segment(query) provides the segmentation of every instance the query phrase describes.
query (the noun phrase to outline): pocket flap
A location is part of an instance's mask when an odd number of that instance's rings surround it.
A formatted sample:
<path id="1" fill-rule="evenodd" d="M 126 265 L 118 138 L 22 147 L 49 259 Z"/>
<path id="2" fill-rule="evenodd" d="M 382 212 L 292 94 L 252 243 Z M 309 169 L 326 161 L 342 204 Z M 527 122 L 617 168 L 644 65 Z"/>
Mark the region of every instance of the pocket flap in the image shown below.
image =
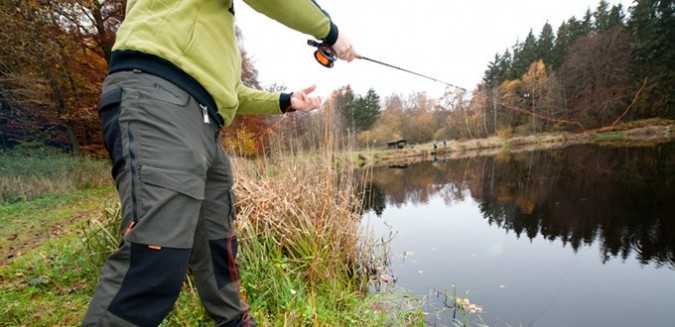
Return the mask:
<path id="1" fill-rule="evenodd" d="M 99 114 L 106 109 L 111 106 L 119 104 L 121 102 L 122 94 L 122 88 L 118 88 L 105 92 L 101 97 L 98 107 Z"/>
<path id="2" fill-rule="evenodd" d="M 141 167 L 141 181 L 147 184 L 161 187 L 175 191 L 186 195 L 198 200 L 204 200 L 204 193 L 205 183 L 204 179 L 197 175 L 191 173 L 175 170 L 148 166 L 145 165 Z"/>

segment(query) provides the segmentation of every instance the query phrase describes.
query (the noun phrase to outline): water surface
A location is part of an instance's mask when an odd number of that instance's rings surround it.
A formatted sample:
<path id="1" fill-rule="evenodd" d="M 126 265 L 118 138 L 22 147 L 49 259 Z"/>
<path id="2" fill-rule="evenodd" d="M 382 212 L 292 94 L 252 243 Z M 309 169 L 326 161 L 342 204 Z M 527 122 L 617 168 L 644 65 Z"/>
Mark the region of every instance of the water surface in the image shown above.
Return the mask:
<path id="1" fill-rule="evenodd" d="M 380 167 L 375 169 L 367 191 L 369 200 L 363 222 L 379 236 L 387 236 L 392 228 L 397 234 L 389 243 L 390 261 L 389 272 L 396 280 L 395 285 L 426 299 L 427 326 L 450 326 L 453 310 L 448 310 L 440 293 L 451 293 L 455 284 L 457 294 L 483 307 L 482 320 L 491 326 L 675 326 L 675 167 L 675 142 L 651 147 L 575 146 L 567 149 L 449 160 L 440 157 L 436 160 L 399 167 Z"/>

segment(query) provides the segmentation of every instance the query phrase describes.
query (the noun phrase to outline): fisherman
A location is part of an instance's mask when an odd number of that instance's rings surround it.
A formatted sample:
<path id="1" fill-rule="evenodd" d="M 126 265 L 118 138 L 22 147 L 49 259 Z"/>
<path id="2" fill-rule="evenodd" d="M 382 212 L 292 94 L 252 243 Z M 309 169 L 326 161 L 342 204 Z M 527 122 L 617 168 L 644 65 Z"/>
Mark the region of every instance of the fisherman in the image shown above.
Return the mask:
<path id="1" fill-rule="evenodd" d="M 104 82 L 99 109 L 103 127 L 105 145 L 113 164 L 112 174 L 120 197 L 123 215 L 120 231 L 121 245 L 107 260 L 102 269 L 99 283 L 83 321 L 83 326 L 158 326 L 169 312 L 178 296 L 189 265 L 204 307 L 217 326 L 255 326 L 247 305 L 240 299 L 240 279 L 236 262 L 237 241 L 233 224 L 234 212 L 233 178 L 230 162 L 223 148 L 220 130 L 230 124 L 236 114 L 281 114 L 297 110 L 310 111 L 320 107 L 321 99 L 312 95 L 313 86 L 290 93 L 270 93 L 249 88 L 241 82 L 241 59 L 235 35 L 233 0 L 128 0 L 125 19 L 118 30 L 111 58 L 108 76 Z M 295 30 L 312 36 L 333 49 L 340 60 L 351 61 L 357 56 L 350 41 L 342 35 L 327 13 L 312 0 L 245 0 L 253 9 Z"/>

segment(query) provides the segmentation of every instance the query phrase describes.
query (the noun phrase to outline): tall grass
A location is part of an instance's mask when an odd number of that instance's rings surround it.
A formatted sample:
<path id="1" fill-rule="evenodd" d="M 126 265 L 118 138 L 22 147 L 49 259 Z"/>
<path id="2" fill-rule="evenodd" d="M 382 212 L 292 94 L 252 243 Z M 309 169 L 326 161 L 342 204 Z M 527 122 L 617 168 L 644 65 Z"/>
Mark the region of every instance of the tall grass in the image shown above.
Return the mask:
<path id="1" fill-rule="evenodd" d="M 367 290 L 376 265 L 381 265 L 385 258 L 374 259 L 375 250 L 371 238 L 361 234 L 360 227 L 362 199 L 352 161 L 343 161 L 335 156 L 340 143 L 332 129 L 332 107 L 330 107 L 321 143 L 315 150 L 303 151 L 301 146 L 288 141 L 287 137 L 275 135 L 271 138 L 273 151 L 267 156 L 251 160 L 233 159 L 237 200 L 237 219 L 236 224 L 240 242 L 240 265 L 242 269 L 242 292 L 252 309 L 253 314 L 260 326 L 411 326 L 419 324 L 422 320 L 420 311 L 384 297 L 368 295 Z M 389 311 L 381 310 L 383 301 L 388 303 Z"/>
<path id="2" fill-rule="evenodd" d="M 110 176 L 110 166 L 107 160 L 72 156 L 53 149 L 46 148 L 28 149 L 20 149 L 0 152 L 0 203 L 10 203 L 30 199 L 42 195 L 52 193 L 63 193 L 90 188 L 106 187 L 112 185 L 112 180 Z"/>
<path id="3" fill-rule="evenodd" d="M 360 217 L 360 202 L 354 188 L 353 178 L 349 172 L 338 173 L 332 169 L 325 156 L 317 156 L 312 158 L 305 158 L 300 162 L 289 158 L 271 163 L 266 161 L 249 164 L 235 163 L 237 180 L 236 189 L 238 196 L 238 228 L 242 245 L 241 265 L 244 269 L 244 288 L 253 308 L 263 314 L 258 314 L 261 320 L 275 319 L 284 316 L 284 321 L 293 325 L 346 325 L 339 317 L 335 317 L 336 309 L 342 306 L 348 307 L 356 295 L 363 294 L 367 280 L 361 278 L 363 270 L 360 262 L 358 226 Z"/>

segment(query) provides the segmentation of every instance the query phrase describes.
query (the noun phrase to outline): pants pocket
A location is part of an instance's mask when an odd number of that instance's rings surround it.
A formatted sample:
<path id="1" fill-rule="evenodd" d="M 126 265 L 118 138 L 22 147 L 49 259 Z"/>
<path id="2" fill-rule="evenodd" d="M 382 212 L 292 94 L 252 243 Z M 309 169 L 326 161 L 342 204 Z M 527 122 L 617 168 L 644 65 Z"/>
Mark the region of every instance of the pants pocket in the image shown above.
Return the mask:
<path id="1" fill-rule="evenodd" d="M 139 214 L 137 223 L 134 227 L 125 237 L 130 242 L 146 244 L 153 244 L 165 247 L 182 248 L 191 248 L 193 244 L 195 231 L 205 191 L 205 182 L 203 178 L 197 175 L 183 171 L 143 165 L 140 169 L 137 194 L 138 214 Z"/>
<path id="2" fill-rule="evenodd" d="M 203 178 L 194 174 L 182 171 L 144 165 L 141 169 L 141 177 L 142 183 L 161 187 L 181 193 L 197 200 L 204 200 L 205 182 Z"/>

